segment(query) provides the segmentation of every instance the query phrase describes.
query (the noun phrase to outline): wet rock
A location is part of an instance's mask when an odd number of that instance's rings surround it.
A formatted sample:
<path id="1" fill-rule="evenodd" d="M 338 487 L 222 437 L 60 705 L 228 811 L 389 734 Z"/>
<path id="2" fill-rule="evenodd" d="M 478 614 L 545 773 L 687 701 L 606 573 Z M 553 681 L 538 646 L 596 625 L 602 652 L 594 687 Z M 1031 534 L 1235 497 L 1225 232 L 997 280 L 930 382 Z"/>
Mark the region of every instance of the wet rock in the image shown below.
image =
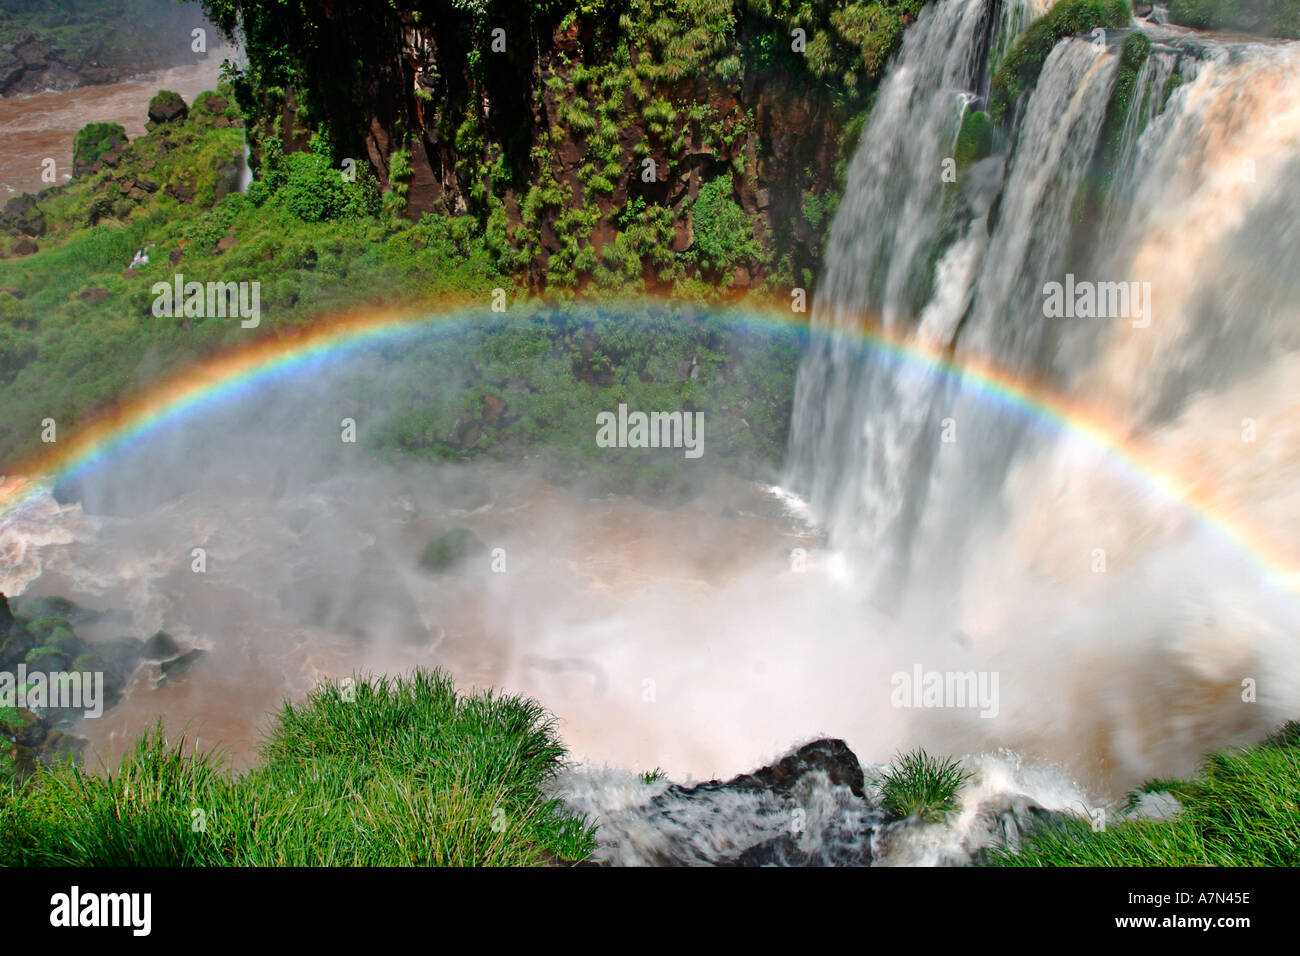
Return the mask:
<path id="1" fill-rule="evenodd" d="M 207 654 L 206 650 L 198 649 L 194 649 L 161 664 L 162 676 L 155 685 L 159 688 L 169 681 L 179 678 L 190 671 L 197 662 Z"/>
<path id="2" fill-rule="evenodd" d="M 629 865 L 800 866 L 852 866 L 872 864 L 874 834 L 886 824 L 886 815 L 865 796 L 864 775 L 857 758 L 841 739 L 820 739 L 804 745 L 771 764 L 724 781 L 714 780 L 690 786 L 670 784 L 640 805 L 622 801 L 614 808 L 571 803 L 573 809 L 594 814 L 604 845 L 597 858 Z"/>
<path id="3" fill-rule="evenodd" d="M 95 653 L 100 657 L 106 669 L 124 678 L 130 675 L 141 660 L 146 658 L 142 652 L 143 642 L 135 638 L 124 636 L 96 642 L 92 646 Z M 178 648 L 170 653 L 154 659 L 173 655 L 180 649 Z"/>
<path id="4" fill-rule="evenodd" d="M 179 644 L 166 631 L 159 631 L 144 643 L 139 652 L 140 657 L 146 660 L 164 660 L 169 659 L 179 654 L 181 649 Z"/>
<path id="5" fill-rule="evenodd" d="M 819 771 L 825 773 L 831 785 L 847 787 L 857 798 L 865 799 L 864 788 L 865 778 L 857 758 L 843 740 L 826 738 L 813 741 L 787 755 L 775 764 L 761 768 L 751 773 L 739 775 L 725 782 L 712 781 L 689 788 L 679 788 L 682 793 L 691 794 L 707 790 L 767 790 L 786 795 L 807 774 Z"/>
<path id="6" fill-rule="evenodd" d="M 88 743 L 86 739 L 55 729 L 51 729 L 36 756 L 39 763 L 45 766 L 49 766 L 69 760 L 80 763 L 83 752 Z"/>

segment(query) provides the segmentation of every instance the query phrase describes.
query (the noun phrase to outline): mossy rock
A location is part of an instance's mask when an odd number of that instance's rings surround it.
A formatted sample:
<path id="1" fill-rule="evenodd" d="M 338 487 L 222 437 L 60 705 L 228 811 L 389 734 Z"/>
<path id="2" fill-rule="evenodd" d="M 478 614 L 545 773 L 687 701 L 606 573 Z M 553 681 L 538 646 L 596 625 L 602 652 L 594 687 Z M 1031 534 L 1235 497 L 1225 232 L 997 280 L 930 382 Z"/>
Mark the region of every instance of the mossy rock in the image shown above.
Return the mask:
<path id="1" fill-rule="evenodd" d="M 158 125 L 186 119 L 188 115 L 188 108 L 184 100 L 179 93 L 167 90 L 160 90 L 150 101 L 148 108 L 148 115 L 149 121 Z"/>
<path id="2" fill-rule="evenodd" d="M 52 616 L 73 620 L 82 609 L 74 602 L 67 598 L 56 596 L 49 596 L 32 599 L 23 603 L 23 612 L 26 617 L 37 618 Z"/>
<path id="3" fill-rule="evenodd" d="M 41 643 L 48 643 L 51 637 L 57 632 L 72 632 L 71 623 L 64 617 L 51 615 L 31 621 L 27 626 L 28 633 Z"/>
<path id="4" fill-rule="evenodd" d="M 958 138 L 954 156 L 958 169 L 964 169 L 986 157 L 991 153 L 994 139 L 994 127 L 988 112 L 970 110 L 964 116 Z"/>
<path id="5" fill-rule="evenodd" d="M 989 113 L 994 123 L 1001 126 L 1010 121 L 1012 108 L 1036 83 L 1046 60 L 1058 43 L 1068 37 L 1086 34 L 1099 27 L 1117 29 L 1128 25 L 1132 19 L 1132 11 L 1127 0 L 1061 0 L 1049 12 L 1032 23 L 1000 65 L 992 82 L 989 99 Z"/>
<path id="6" fill-rule="evenodd" d="M 0 735 L 18 744 L 29 747 L 39 746 L 46 737 L 47 727 L 36 714 L 25 708 L 7 707 L 0 709 Z"/>
<path id="7" fill-rule="evenodd" d="M 419 564 L 424 569 L 439 572 L 445 572 L 455 569 L 471 556 L 485 553 L 487 549 L 485 544 L 469 529 L 461 527 L 452 529 L 433 539 L 426 546 L 419 559 Z"/>
<path id="8" fill-rule="evenodd" d="M 95 122 L 85 126 L 75 135 L 73 146 L 74 166 L 84 171 L 90 167 L 116 146 L 127 144 L 127 135 L 124 127 L 116 123 Z"/>
<path id="9" fill-rule="evenodd" d="M 73 659 L 71 666 L 71 671 L 86 673 L 102 673 L 108 669 L 104 659 L 94 652 L 85 652 Z"/>
<path id="10" fill-rule="evenodd" d="M 92 651 L 102 659 L 107 669 L 120 679 L 124 679 L 135 669 L 142 657 L 141 649 L 144 644 L 138 639 L 125 636 L 96 642 Z"/>
<path id="11" fill-rule="evenodd" d="M 26 654 L 25 661 L 30 671 L 52 672 L 57 671 L 68 671 L 72 660 L 67 654 L 52 647 L 43 645 L 35 647 Z"/>
<path id="12" fill-rule="evenodd" d="M 24 661 L 28 652 L 36 645 L 36 641 L 28 632 L 25 627 L 17 626 L 11 628 L 9 634 L 0 644 L 0 669 L 13 671 L 17 664 Z"/>
<path id="13" fill-rule="evenodd" d="M 43 642 L 47 645 L 54 648 L 71 657 L 77 656 L 83 649 L 83 643 L 69 627 L 56 627 Z"/>

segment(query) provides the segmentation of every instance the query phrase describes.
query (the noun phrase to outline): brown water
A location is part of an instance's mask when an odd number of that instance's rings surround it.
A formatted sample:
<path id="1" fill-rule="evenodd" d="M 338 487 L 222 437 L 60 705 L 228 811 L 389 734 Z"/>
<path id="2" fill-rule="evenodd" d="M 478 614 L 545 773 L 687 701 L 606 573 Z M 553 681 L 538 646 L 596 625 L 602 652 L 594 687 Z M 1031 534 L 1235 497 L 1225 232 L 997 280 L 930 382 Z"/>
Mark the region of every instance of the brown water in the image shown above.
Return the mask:
<path id="1" fill-rule="evenodd" d="M 42 188 L 67 182 L 72 176 L 74 134 L 91 122 L 113 122 L 121 124 L 132 139 L 144 133 L 149 100 L 161 89 L 172 89 L 190 103 L 198 93 L 217 87 L 222 60 L 234 54 L 233 48 L 213 51 L 202 62 L 145 74 L 119 83 L 81 87 L 77 89 L 24 94 L 0 98 L 0 202 L 20 192 L 36 193 Z M 55 159 L 56 183 L 42 180 L 45 158 Z"/>

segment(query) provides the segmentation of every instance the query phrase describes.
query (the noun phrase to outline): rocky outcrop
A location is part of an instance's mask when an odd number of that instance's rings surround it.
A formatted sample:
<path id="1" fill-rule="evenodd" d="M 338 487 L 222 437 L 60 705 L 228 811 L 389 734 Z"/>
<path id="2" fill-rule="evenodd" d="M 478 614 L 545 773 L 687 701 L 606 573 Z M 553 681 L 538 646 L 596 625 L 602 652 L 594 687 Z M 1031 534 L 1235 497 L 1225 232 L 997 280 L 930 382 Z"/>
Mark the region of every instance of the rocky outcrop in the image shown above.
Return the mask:
<path id="1" fill-rule="evenodd" d="M 208 54 L 192 49 L 191 31 L 202 26 L 214 44 L 218 36 L 197 5 L 178 4 L 171 0 L 134 0 L 130 3 L 109 0 L 94 4 L 92 9 L 70 12 L 62 5 L 36 3 L 31 10 L 7 11 L 0 32 L 0 96 L 118 82 L 146 72 L 192 63 Z"/>
<path id="2" fill-rule="evenodd" d="M 160 90 L 150 101 L 147 112 L 149 123 L 159 125 L 185 119 L 188 115 L 188 107 L 183 98 L 176 92 L 168 90 Z"/>
<path id="3" fill-rule="evenodd" d="M 161 682 L 181 677 L 206 654 L 200 649 L 183 650 L 169 635 L 159 631 L 147 643 L 129 636 L 92 640 L 83 637 L 85 629 L 129 623 L 129 616 L 119 612 L 99 612 L 84 608 L 65 598 L 50 597 L 25 600 L 19 614 L 0 592 L 0 671 L 16 681 L 20 673 L 76 672 L 102 679 L 103 698 L 98 702 L 105 711 L 119 703 L 131 678 L 144 660 L 160 660 Z M 71 732 L 86 708 L 52 706 L 5 706 L 0 701 L 0 762 L 23 778 L 38 767 L 66 759 L 79 760 L 86 742 Z M 17 705 L 27 702 L 16 700 L 9 703 Z"/>
<path id="4" fill-rule="evenodd" d="M 825 737 L 802 745 L 770 764 L 730 779 L 683 785 L 643 778 L 632 785 L 606 770 L 588 778 L 579 770 L 559 787 L 570 810 L 585 813 L 598 827 L 599 848 L 593 859 L 599 864 L 643 866 L 799 866 L 968 865 L 989 862 L 992 847 L 1018 848 L 1029 829 L 1060 824 L 1066 815 L 1046 809 L 1014 784 L 989 786 L 972 781 L 957 812 L 928 823 L 919 814 L 904 818 L 886 808 L 880 793 L 889 767 L 864 768 L 844 741 Z M 999 782 L 1005 775 L 1005 767 L 995 764 Z M 983 765 L 976 759 L 976 778 Z"/>
<path id="5" fill-rule="evenodd" d="M 44 235 L 46 230 L 46 220 L 38 205 L 35 197 L 24 193 L 9 199 L 0 212 L 0 227 L 12 234 L 16 233 L 29 237 L 39 237 Z"/>

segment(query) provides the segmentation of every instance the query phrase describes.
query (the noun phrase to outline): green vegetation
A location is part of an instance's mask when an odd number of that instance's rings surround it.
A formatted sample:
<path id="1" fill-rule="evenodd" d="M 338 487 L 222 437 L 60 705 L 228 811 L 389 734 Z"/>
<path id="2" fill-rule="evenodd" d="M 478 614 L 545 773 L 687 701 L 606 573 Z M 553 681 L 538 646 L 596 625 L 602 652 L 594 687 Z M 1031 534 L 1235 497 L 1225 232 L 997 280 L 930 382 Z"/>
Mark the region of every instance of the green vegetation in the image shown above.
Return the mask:
<path id="1" fill-rule="evenodd" d="M 83 127 L 74 138 L 74 164 L 89 166 L 96 162 L 115 145 L 128 143 L 125 130 L 120 124 L 112 123 L 96 122 Z"/>
<path id="2" fill-rule="evenodd" d="M 1300 39 L 1300 0 L 1171 0 L 1169 7 L 1170 19 L 1175 23 L 1203 29 L 1224 29 L 1241 31 L 1288 39 Z"/>
<path id="3" fill-rule="evenodd" d="M 473 555 L 485 553 L 487 549 L 483 542 L 468 528 L 453 528 L 430 541 L 420 556 L 419 563 L 424 569 L 442 572 L 451 570 Z"/>
<path id="4" fill-rule="evenodd" d="M 890 766 L 882 775 L 880 783 L 882 804 L 889 813 L 900 818 L 916 818 L 927 823 L 939 823 L 957 808 L 957 794 L 972 774 L 962 771 L 959 760 L 932 758 L 923 750 L 918 750 L 895 757 Z"/>
<path id="5" fill-rule="evenodd" d="M 754 238 L 752 224 L 741 208 L 733 199 L 732 177 L 728 172 L 703 185 L 692 207 L 694 241 L 691 251 L 694 259 L 706 275 L 724 276 L 743 259 L 756 253 L 758 248 Z"/>
<path id="6" fill-rule="evenodd" d="M 185 119 L 162 124 L 126 147 L 111 165 L 40 194 L 38 210 L 46 222 L 39 253 L 0 259 L 0 396 L 7 413 L 0 421 L 0 460 L 20 461 L 39 447 L 40 421 L 48 416 L 70 431 L 144 384 L 258 335 L 288 334 L 332 312 L 382 306 L 409 311 L 464 302 L 472 320 L 409 346 L 380 348 L 383 367 L 347 385 L 348 394 L 387 414 L 364 434 L 378 453 L 459 460 L 485 455 L 510 458 L 547 449 L 557 480 L 578 470 L 609 487 L 667 490 L 681 461 L 668 450 L 630 450 L 628 455 L 598 455 L 592 439 L 595 415 L 626 401 L 632 408 L 701 410 L 710 418 L 709 464 L 775 467 L 784 449 L 799 343 L 796 332 L 758 332 L 673 305 L 625 307 L 589 292 L 587 305 L 559 309 L 530 304 L 519 277 L 510 274 L 492 233 L 471 217 L 428 214 L 415 224 L 393 213 L 365 165 L 351 181 L 324 157 L 321 138 L 297 153 L 269 152 L 248 194 L 230 193 L 241 148 L 241 130 L 228 118 L 229 90 L 198 96 Z M 261 324 L 255 333 L 227 319 L 154 316 L 152 286 L 179 273 L 187 279 L 260 282 Z M 751 244 L 725 175 L 704 191 L 700 205 L 703 245 L 719 269 L 728 268 Z M 626 235 L 647 237 L 671 227 L 641 203 L 629 217 Z M 511 308 L 507 315 L 487 311 L 495 288 L 506 290 Z M 716 303 L 726 290 L 700 284 L 694 300 Z M 148 253 L 148 264 L 127 269 L 137 249 Z M 19 238 L 0 236 L 0 255 Z"/>
<path id="7" fill-rule="evenodd" d="M 776 469 L 784 453 L 800 346 L 796 330 L 751 328 L 721 312 L 695 316 L 688 310 L 650 304 L 632 305 L 586 303 L 514 316 L 479 314 L 425 335 L 380 346 L 337 388 L 370 411 L 375 424 L 364 437 L 380 455 L 435 460 L 517 460 L 526 454 L 553 482 L 580 481 L 607 490 L 674 496 L 699 463 L 684 463 L 680 449 L 624 449 L 612 456 L 593 442 L 596 415 L 624 403 L 634 410 L 674 409 L 705 414 L 709 467 L 731 468 L 751 475 Z M 430 389 L 429 382 L 447 383 L 445 388 Z"/>
<path id="8" fill-rule="evenodd" d="M 279 866 L 542 865 L 584 859 L 594 847 L 592 827 L 562 809 L 548 790 L 566 755 L 550 716 L 533 700 L 488 692 L 461 696 L 443 673 L 418 670 L 406 679 L 365 678 L 320 687 L 301 705 L 286 703 L 266 738 L 258 765 L 242 775 L 225 772 L 219 754 L 194 754 L 184 738 L 168 738 L 161 727 L 141 737 L 115 773 L 91 774 L 68 764 L 41 769 L 24 783 L 0 784 L 0 865 L 145 866 Z"/>
<path id="9" fill-rule="evenodd" d="M 954 156 L 958 170 L 964 170 L 972 164 L 986 157 L 991 153 L 994 139 L 994 127 L 988 113 L 977 110 L 967 110 L 963 116 Z"/>
<path id="10" fill-rule="evenodd" d="M 994 123 L 1001 126 L 1011 121 L 1011 110 L 1024 94 L 1033 88 L 1045 62 L 1057 43 L 1068 37 L 1087 33 L 1099 27 L 1118 28 L 1127 25 L 1133 17 L 1128 0 L 1060 0 L 1049 12 L 1031 24 L 999 66 L 993 80 L 990 92 L 990 115 Z"/>
<path id="11" fill-rule="evenodd" d="M 1258 747 L 1209 755 L 1199 776 L 1191 781 L 1152 781 L 1141 792 L 1170 792 L 1180 803 L 1183 811 L 1171 820 L 1125 819 L 1095 833 L 1089 821 L 1070 817 L 1055 825 L 1044 824 L 1031 831 L 1019 853 L 1004 848 L 992 854 L 993 863 L 1011 866 L 1298 866 L 1300 857 L 1300 725 L 1292 722 Z"/>
<path id="12" fill-rule="evenodd" d="M 1142 110 L 1143 103 L 1135 98 L 1138 80 L 1150 53 L 1151 43 L 1145 33 L 1135 31 L 1127 36 L 1122 45 L 1120 63 L 1103 126 L 1100 147 L 1101 153 L 1100 190 L 1108 192 L 1115 169 L 1120 161 L 1125 132 L 1134 109 Z M 1136 128 L 1133 135 L 1140 135 L 1142 128 Z"/>
<path id="13" fill-rule="evenodd" d="M 331 158 L 366 155 L 365 139 L 379 123 L 388 135 L 388 170 L 378 170 L 391 213 L 414 207 L 469 217 L 486 238 L 498 268 L 562 298 L 594 289 L 636 295 L 652 289 L 689 297 L 722 279 L 715 250 L 690 247 L 686 221 L 700 188 L 734 173 L 732 196 L 751 213 L 741 235 L 755 237 L 730 253 L 729 272 L 743 265 L 740 287 L 782 291 L 806 278 L 820 257 L 821 235 L 798 227 L 805 193 L 833 194 L 837 186 L 833 143 L 840 126 L 864 110 L 887 59 L 927 0 L 729 0 L 539 2 L 519 7 L 492 2 L 435 10 L 398 0 L 337 36 L 320 0 L 204 0 L 206 10 L 226 30 L 242 28 L 250 63 L 231 77 L 259 171 L 269 153 L 321 133 Z M 376 66 L 405 55 L 402 38 L 413 22 L 437 38 L 438 62 L 422 69 L 414 87 L 392 85 L 392 75 Z M 790 107 L 816 119 L 816 130 L 782 128 L 781 113 Z M 762 175 L 772 198 L 760 209 L 753 199 Z M 506 50 L 492 51 L 490 30 L 506 30 Z"/>

